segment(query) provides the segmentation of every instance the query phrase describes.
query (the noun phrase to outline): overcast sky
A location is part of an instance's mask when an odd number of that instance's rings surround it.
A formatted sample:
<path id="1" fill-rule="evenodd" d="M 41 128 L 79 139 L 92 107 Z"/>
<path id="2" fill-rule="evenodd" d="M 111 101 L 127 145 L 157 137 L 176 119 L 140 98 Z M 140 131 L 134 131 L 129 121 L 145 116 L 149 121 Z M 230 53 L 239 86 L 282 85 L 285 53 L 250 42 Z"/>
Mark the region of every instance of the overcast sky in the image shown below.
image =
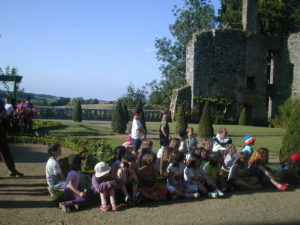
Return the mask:
<path id="1" fill-rule="evenodd" d="M 160 79 L 159 63 L 156 59 L 154 44 L 155 38 L 170 37 L 168 26 L 175 21 L 171 11 L 174 5 L 182 6 L 183 0 L 1 0 L 0 27 L 0 67 L 4 68 L 8 65 L 16 67 L 23 78 L 21 86 L 27 92 L 56 95 L 54 96 L 94 98 L 108 100 L 115 100 L 126 92 L 126 88 L 131 81 L 137 88 L 154 79 Z M 219 0 L 212 1 L 216 11 L 220 6 Z M 4 89 L 1 83 L 0 89 Z"/>

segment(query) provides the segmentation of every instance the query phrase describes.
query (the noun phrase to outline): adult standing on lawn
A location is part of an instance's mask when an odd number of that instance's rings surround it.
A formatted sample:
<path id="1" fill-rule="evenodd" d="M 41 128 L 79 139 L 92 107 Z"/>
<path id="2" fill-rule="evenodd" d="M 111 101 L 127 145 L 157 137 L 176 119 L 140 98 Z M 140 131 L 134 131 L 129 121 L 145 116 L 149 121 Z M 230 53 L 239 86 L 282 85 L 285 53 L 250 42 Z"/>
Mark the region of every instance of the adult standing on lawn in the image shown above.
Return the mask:
<path id="1" fill-rule="evenodd" d="M 232 144 L 232 142 L 231 138 L 228 137 L 228 132 L 226 128 L 224 127 L 222 127 L 218 129 L 218 132 L 215 138 L 214 137 L 212 141 L 213 147 L 213 152 L 219 152 L 217 151 L 224 152 L 226 150 L 226 146 L 229 144 Z"/>
<path id="2" fill-rule="evenodd" d="M 132 143 L 135 151 L 138 151 L 142 142 L 142 139 L 145 134 L 145 129 L 144 129 L 140 120 L 141 116 L 141 110 L 137 109 L 133 111 L 133 117 L 131 133 Z"/>
<path id="3" fill-rule="evenodd" d="M 160 145 L 163 146 L 168 146 L 169 144 L 169 126 L 168 124 L 169 110 L 167 109 L 163 110 L 162 111 L 162 120 L 160 126 L 159 132 L 160 140 Z"/>
<path id="4" fill-rule="evenodd" d="M 5 124 L 5 121 L 7 117 L 6 112 L 3 101 L 1 99 L 0 102 L 0 152 L 1 156 L 10 172 L 9 171 L 9 176 L 22 176 L 24 175 L 16 170 L 14 160 L 10 152 L 10 150 L 7 141 L 7 132 Z"/>

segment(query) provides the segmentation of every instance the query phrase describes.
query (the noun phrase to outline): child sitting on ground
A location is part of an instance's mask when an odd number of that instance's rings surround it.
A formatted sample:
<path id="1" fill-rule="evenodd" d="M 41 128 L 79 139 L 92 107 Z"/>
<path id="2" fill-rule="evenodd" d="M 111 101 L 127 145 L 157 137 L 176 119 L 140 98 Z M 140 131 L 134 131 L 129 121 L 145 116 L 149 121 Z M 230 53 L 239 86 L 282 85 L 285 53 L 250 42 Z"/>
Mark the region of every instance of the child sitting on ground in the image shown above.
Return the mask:
<path id="1" fill-rule="evenodd" d="M 127 153 L 127 149 L 123 146 L 117 146 L 114 151 L 115 152 L 114 159 L 115 160 L 112 166 L 112 175 L 115 176 L 116 176 L 117 172 L 120 167 L 121 161 L 123 156 L 124 157 Z"/>
<path id="2" fill-rule="evenodd" d="M 209 161 L 208 161 L 203 168 L 212 178 L 218 187 L 217 192 L 218 196 L 224 196 L 224 195 L 223 191 L 226 190 L 227 185 L 225 181 L 221 175 L 220 176 L 221 168 L 221 160 L 223 160 L 221 155 L 219 153 L 215 152 L 214 152 L 210 154 Z"/>
<path id="3" fill-rule="evenodd" d="M 260 183 L 265 179 L 269 180 L 278 190 L 284 191 L 288 188 L 289 184 L 282 184 L 279 182 L 279 178 L 274 176 L 269 170 L 266 166 L 268 162 L 268 154 L 269 150 L 266 148 L 260 148 L 253 153 L 248 163 L 248 167 L 250 179 L 250 184 L 255 184 Z"/>
<path id="4" fill-rule="evenodd" d="M 175 149 L 171 147 L 167 146 L 163 148 L 162 156 L 160 162 L 160 168 L 159 170 L 160 174 L 163 178 L 167 178 L 168 176 L 167 169 L 170 163 L 171 155 L 172 152 L 176 150 Z"/>
<path id="5" fill-rule="evenodd" d="M 228 183 L 232 185 L 241 189 L 252 189 L 259 188 L 262 186 L 260 185 L 252 185 L 250 184 L 250 180 L 247 172 L 248 158 L 248 154 L 244 152 L 239 152 L 241 153 L 238 153 L 230 170 L 228 177 Z"/>
<path id="6" fill-rule="evenodd" d="M 237 152 L 236 148 L 233 144 L 229 144 L 228 146 L 227 144 L 226 151 L 226 155 L 224 159 L 224 162 L 222 168 L 222 174 L 227 177 L 228 174 L 230 169 L 232 166 L 236 156 L 236 152 Z"/>
<path id="7" fill-rule="evenodd" d="M 201 157 L 202 159 L 200 167 L 203 168 L 205 164 L 209 161 L 209 157 L 212 152 L 212 142 L 210 138 L 205 138 L 205 139 L 201 141 L 202 146 L 201 149 Z"/>
<path id="8" fill-rule="evenodd" d="M 65 181 L 65 177 L 61 171 L 60 165 L 56 159 L 60 156 L 61 156 L 61 148 L 59 144 L 53 143 L 48 146 L 48 152 L 50 156 L 50 157 L 47 162 L 45 171 L 46 173 L 46 178 L 48 186 L 48 190 L 51 196 L 53 196 L 54 195 L 56 191 L 63 191 L 64 187 L 66 183 Z"/>
<path id="9" fill-rule="evenodd" d="M 117 176 L 122 182 L 121 190 L 125 196 L 125 202 L 129 204 L 130 204 L 132 199 L 136 204 L 138 202 L 138 198 L 139 194 L 137 191 L 138 187 L 138 180 L 137 176 L 135 172 L 135 168 L 134 159 L 126 156 L 125 155 L 122 159 L 119 170 L 117 172 Z M 133 197 L 131 197 L 129 193 L 131 193 Z"/>
<path id="10" fill-rule="evenodd" d="M 167 170 L 168 175 L 167 182 L 167 187 L 168 191 L 172 194 L 172 198 L 182 197 L 189 198 L 199 198 L 199 193 L 194 190 L 188 188 L 184 181 L 184 175 L 183 177 L 185 167 L 186 167 L 184 163 L 183 162 L 184 158 L 183 154 L 176 150 L 172 152 L 171 157 L 171 162 L 168 167 Z"/>
<path id="11" fill-rule="evenodd" d="M 243 152 L 247 153 L 249 157 L 250 158 L 253 153 L 253 146 L 255 142 L 256 139 L 253 136 L 249 135 L 244 137 L 244 141 L 245 145 L 242 151 Z"/>
<path id="12" fill-rule="evenodd" d="M 117 188 L 118 184 L 119 183 L 117 179 L 114 179 L 110 172 L 111 172 L 111 167 L 105 162 L 100 162 L 96 164 L 94 168 L 95 172 L 94 176 L 92 178 L 92 189 L 98 193 L 100 194 L 100 198 L 101 202 L 100 210 L 105 211 L 112 209 L 112 211 L 114 211 L 118 210 L 118 209 L 115 198 L 115 189 Z M 107 196 L 109 195 L 111 207 L 107 202 Z"/>
<path id="13" fill-rule="evenodd" d="M 79 155 L 71 155 L 68 161 L 71 169 L 68 174 L 66 180 L 66 182 L 63 195 L 64 202 L 60 202 L 59 206 L 63 212 L 68 212 L 72 209 L 76 209 L 78 210 L 80 206 L 83 206 L 88 204 L 88 200 L 85 192 L 82 191 L 78 189 L 79 184 L 80 180 L 80 173 L 79 171 L 81 168 L 82 157 Z"/>
<path id="14" fill-rule="evenodd" d="M 154 159 L 153 154 L 145 154 L 143 157 L 143 163 L 139 169 L 138 168 L 139 188 L 138 190 L 142 197 L 146 199 L 153 200 L 157 201 L 166 199 L 167 189 L 163 187 L 158 187 L 155 185 L 156 183 L 157 174 L 158 172 L 155 167 L 155 163 Z"/>
<path id="15" fill-rule="evenodd" d="M 188 127 L 186 131 L 187 135 L 187 144 L 189 147 L 189 143 L 192 141 L 197 141 L 197 137 L 195 133 L 194 135 L 194 131 L 192 127 L 189 127 L 189 129 Z"/>
<path id="16" fill-rule="evenodd" d="M 185 156 L 185 160 L 187 161 L 191 155 L 192 154 L 194 153 L 197 148 L 198 142 L 195 140 L 191 140 L 188 145 L 188 150 Z"/>

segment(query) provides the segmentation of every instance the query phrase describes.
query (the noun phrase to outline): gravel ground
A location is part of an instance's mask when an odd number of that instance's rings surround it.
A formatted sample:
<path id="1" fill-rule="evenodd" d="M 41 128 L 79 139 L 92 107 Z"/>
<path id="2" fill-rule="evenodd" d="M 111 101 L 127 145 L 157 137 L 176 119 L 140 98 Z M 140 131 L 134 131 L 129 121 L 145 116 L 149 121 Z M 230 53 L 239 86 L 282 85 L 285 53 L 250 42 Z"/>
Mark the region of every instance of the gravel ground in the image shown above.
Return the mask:
<path id="1" fill-rule="evenodd" d="M 146 225 L 153 224 L 157 225 L 162 224 L 232 224 L 263 224 L 267 225 L 276 224 L 290 224 L 288 225 L 300 224 L 300 186 L 292 187 L 288 192 L 280 192 L 271 187 L 254 192 L 250 191 L 228 193 L 224 198 L 220 199 L 180 200 L 163 202 L 164 203 L 146 203 L 136 207 L 129 208 L 124 206 L 120 211 L 114 212 L 103 212 L 99 210 L 98 206 L 91 206 L 78 212 L 68 213 L 62 213 L 51 201 L 47 193 L 46 188 L 45 174 L 44 170 L 48 155 L 46 151 L 46 146 L 41 145 L 23 144 L 11 144 L 10 146 L 16 162 L 17 169 L 23 172 L 26 176 L 22 178 L 7 178 L 8 172 L 2 161 L 0 165 L 0 224 L 7 225 L 28 224 L 32 225 L 57 224 L 90 224 L 131 224 Z M 63 149 L 63 154 L 67 155 L 71 153 L 67 149 Z M 272 161 L 276 164 L 276 156 L 272 155 Z"/>

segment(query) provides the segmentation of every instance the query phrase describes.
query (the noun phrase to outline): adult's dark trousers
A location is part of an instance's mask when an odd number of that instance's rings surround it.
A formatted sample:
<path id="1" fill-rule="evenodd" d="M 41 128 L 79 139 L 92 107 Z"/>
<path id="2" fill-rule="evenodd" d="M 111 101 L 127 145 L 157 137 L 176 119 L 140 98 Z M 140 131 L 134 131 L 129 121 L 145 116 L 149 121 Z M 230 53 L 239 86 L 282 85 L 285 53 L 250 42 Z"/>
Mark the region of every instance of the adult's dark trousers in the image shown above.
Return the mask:
<path id="1" fill-rule="evenodd" d="M 6 140 L 6 138 L 0 137 L 0 152 L 1 156 L 5 163 L 7 167 L 11 172 L 15 172 L 16 171 L 15 166 L 14 160 L 11 154 L 8 144 Z"/>

